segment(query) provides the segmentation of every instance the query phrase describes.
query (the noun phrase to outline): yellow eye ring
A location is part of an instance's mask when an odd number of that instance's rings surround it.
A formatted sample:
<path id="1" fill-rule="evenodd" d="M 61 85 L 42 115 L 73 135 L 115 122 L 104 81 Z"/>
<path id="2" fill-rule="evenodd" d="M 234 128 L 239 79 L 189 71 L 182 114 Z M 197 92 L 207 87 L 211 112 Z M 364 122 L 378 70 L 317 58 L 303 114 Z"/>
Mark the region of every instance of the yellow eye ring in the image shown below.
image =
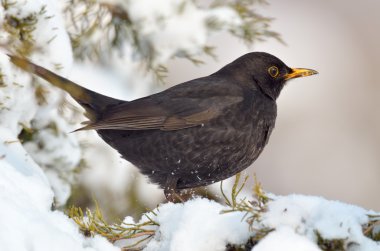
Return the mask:
<path id="1" fill-rule="evenodd" d="M 268 68 L 268 71 L 269 75 L 273 77 L 274 78 L 275 78 L 279 75 L 279 71 L 277 67 L 276 66 L 272 66 Z"/>

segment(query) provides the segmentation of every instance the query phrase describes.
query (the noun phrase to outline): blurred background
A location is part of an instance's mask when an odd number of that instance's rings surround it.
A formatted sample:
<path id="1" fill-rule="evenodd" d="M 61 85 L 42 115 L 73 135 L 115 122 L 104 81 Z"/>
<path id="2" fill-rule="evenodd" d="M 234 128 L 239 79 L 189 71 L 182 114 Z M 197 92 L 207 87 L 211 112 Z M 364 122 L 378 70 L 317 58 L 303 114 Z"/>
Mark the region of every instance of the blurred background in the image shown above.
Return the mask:
<path id="1" fill-rule="evenodd" d="M 212 38 L 212 43 L 217 45 L 215 54 L 219 57 L 216 63 L 211 60 L 206 60 L 206 64 L 196 68 L 187 62 L 177 60 L 170 65 L 169 82 L 176 83 L 211 73 L 237 57 L 250 51 L 265 51 L 275 55 L 284 61 L 289 67 L 302 67 L 316 69 L 320 75 L 290 81 L 282 92 L 278 101 L 278 116 L 275 129 L 263 153 L 247 172 L 249 175 L 255 172 L 264 189 L 276 194 L 298 193 L 316 195 L 359 205 L 371 209 L 380 210 L 380 200 L 378 192 L 380 188 L 380 81 L 379 77 L 380 65 L 380 32 L 379 1 L 371 0 L 360 1 L 330 0 L 319 1 L 303 0 L 275 1 L 268 1 L 269 5 L 260 8 L 260 13 L 276 18 L 272 23 L 272 29 L 279 33 L 286 45 L 274 40 L 259 42 L 248 48 L 242 43 L 227 34 L 220 34 Z"/>

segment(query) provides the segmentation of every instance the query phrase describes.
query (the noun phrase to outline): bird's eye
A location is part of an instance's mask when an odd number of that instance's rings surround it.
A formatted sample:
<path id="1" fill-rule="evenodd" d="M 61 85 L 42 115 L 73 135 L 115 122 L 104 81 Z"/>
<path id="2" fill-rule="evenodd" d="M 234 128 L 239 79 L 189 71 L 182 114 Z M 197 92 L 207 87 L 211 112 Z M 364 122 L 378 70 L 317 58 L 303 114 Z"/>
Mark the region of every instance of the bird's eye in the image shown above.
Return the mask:
<path id="1" fill-rule="evenodd" d="M 278 76 L 279 72 L 278 68 L 276 66 L 272 66 L 268 68 L 268 73 L 274 78 L 276 78 Z"/>

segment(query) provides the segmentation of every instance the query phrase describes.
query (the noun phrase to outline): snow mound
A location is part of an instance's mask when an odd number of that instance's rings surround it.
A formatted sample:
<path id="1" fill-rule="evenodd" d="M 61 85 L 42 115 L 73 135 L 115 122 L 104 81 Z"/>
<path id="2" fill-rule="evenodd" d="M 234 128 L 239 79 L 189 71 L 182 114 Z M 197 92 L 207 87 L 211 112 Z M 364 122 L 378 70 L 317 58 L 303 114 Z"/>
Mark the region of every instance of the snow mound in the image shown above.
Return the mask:
<path id="1" fill-rule="evenodd" d="M 32 159 L 19 142 L 15 140 L 11 131 L 7 131 L 3 128 L 0 132 L 0 200 L 1 204 L 0 211 L 0 246 L 2 251 L 10 251 L 37 250 L 42 251 L 53 250 L 72 251 L 119 250 L 102 237 L 88 238 L 84 237 L 79 231 L 78 227 L 66 215 L 59 211 L 52 211 L 51 209 L 53 202 L 53 192 L 50 187 L 46 177 L 38 166 Z"/>
<path id="2" fill-rule="evenodd" d="M 336 201 L 330 201 L 320 197 L 300 195 L 277 196 L 273 201 L 268 202 L 268 211 L 263 216 L 261 222 L 262 226 L 268 228 L 275 230 L 266 236 L 253 250 L 255 251 L 270 250 L 322 250 L 317 247 L 317 242 L 321 240 L 334 240 L 341 241 L 344 250 L 352 251 L 354 250 L 369 251 L 380 250 L 380 243 L 367 238 L 363 233 L 363 226 L 369 222 L 369 215 L 373 215 L 377 213 L 355 206 Z M 289 239 L 283 243 L 282 239 Z M 294 240 L 292 244 L 289 240 Z"/>
<path id="3" fill-rule="evenodd" d="M 335 201 L 330 201 L 320 197 L 300 195 L 290 195 L 274 197 L 265 206 L 265 210 L 261 214 L 253 205 L 252 210 L 231 211 L 231 207 L 225 206 L 210 200 L 199 198 L 194 199 L 182 204 L 175 204 L 169 203 L 161 205 L 152 212 L 142 217 L 138 224 L 143 224 L 149 218 L 160 225 L 149 228 L 156 233 L 151 239 L 139 246 L 145 251 L 188 250 L 196 250 L 200 251 L 219 250 L 286 251 L 316 251 L 327 250 L 370 251 L 380 250 L 380 243 L 366 237 L 363 233 L 363 227 L 367 226 L 370 221 L 369 216 L 377 214 L 359 207 Z M 127 241 L 120 241 L 115 244 L 121 247 L 132 245 L 131 239 Z M 126 217 L 124 224 L 134 224 L 131 217 Z M 257 214 L 250 225 L 247 221 L 253 214 Z M 226 249 L 228 245 L 236 249 Z"/>
<path id="4" fill-rule="evenodd" d="M 253 248 L 253 251 L 267 251 L 271 250 L 274 251 L 278 250 L 284 251 L 288 250 L 297 251 L 319 251 L 321 250 L 315 243 L 308 239 L 302 236 L 295 233 L 293 229 L 284 226 L 277 229 L 277 230 L 270 233 Z"/>
<path id="5" fill-rule="evenodd" d="M 225 206 L 210 200 L 198 198 L 187 202 L 184 204 L 174 204 L 170 203 L 162 205 L 158 209 L 158 213 L 155 219 L 160 226 L 156 233 L 155 237 L 149 242 L 144 250 L 149 251 L 180 250 L 186 251 L 197 250 L 225 250 L 227 243 L 238 244 L 243 244 L 249 237 L 249 226 L 247 222 L 242 220 L 244 216 L 244 212 L 235 212 L 221 215 L 221 211 L 227 209 Z"/>

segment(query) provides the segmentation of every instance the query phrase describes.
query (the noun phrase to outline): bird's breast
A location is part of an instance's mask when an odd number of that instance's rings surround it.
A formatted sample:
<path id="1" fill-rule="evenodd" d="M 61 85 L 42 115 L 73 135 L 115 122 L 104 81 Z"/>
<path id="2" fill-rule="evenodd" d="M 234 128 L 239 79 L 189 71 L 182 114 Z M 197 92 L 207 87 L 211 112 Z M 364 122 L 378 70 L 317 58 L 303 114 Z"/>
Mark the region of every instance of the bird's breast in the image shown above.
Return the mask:
<path id="1" fill-rule="evenodd" d="M 252 102 L 249 106 L 241 103 L 230 107 L 223 112 L 221 116 L 199 126 L 179 130 L 167 131 L 153 130 L 131 131 L 109 130 L 99 130 L 98 132 L 102 137 L 106 141 L 123 155 L 123 157 L 133 163 L 154 182 L 164 186 L 168 175 L 178 177 L 178 188 L 184 188 L 205 185 L 227 178 L 246 168 L 259 156 L 267 141 L 274 125 L 275 113 L 275 106 L 261 102 Z"/>

